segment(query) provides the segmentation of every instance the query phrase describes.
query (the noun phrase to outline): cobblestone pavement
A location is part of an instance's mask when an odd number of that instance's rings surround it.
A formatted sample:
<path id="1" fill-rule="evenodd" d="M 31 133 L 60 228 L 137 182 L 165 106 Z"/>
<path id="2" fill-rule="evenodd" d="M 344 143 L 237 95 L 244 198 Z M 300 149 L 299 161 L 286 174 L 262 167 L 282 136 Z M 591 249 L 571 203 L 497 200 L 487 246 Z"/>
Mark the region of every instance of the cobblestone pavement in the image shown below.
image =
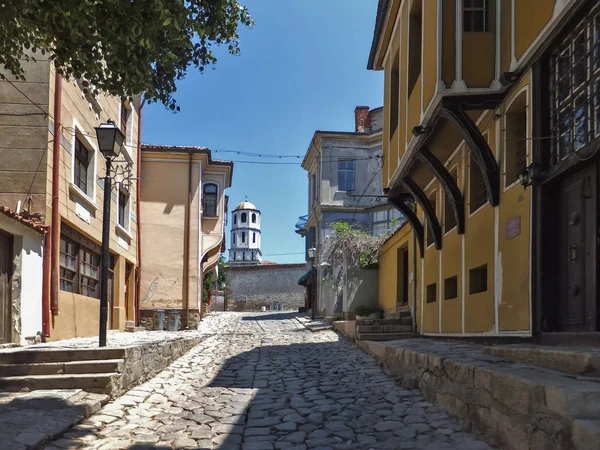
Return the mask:
<path id="1" fill-rule="evenodd" d="M 200 332 L 206 335 L 203 342 L 156 377 L 130 391 L 50 445 L 47 449 L 68 448 L 111 449 L 184 448 L 261 450 L 280 449 L 442 449 L 483 450 L 491 447 L 477 440 L 460 425 L 415 391 L 404 390 L 396 385 L 393 379 L 384 374 L 374 359 L 331 331 L 311 333 L 290 314 L 256 313 L 227 313 L 213 313 L 203 321 Z"/>

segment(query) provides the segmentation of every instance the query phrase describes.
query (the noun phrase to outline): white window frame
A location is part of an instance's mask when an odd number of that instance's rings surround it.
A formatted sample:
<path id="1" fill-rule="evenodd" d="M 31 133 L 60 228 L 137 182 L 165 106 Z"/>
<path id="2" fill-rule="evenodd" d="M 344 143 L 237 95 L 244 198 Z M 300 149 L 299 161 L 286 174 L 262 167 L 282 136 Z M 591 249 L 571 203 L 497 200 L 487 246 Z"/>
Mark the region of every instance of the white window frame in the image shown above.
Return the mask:
<path id="1" fill-rule="evenodd" d="M 354 191 L 356 188 L 356 162 L 353 160 L 344 159 L 340 158 L 338 161 L 338 169 L 337 173 L 338 177 L 338 191 L 343 192 Z M 341 173 L 352 174 L 353 185 L 353 189 L 342 189 L 340 181 L 341 177 L 340 176 Z M 352 169 L 340 168 L 340 163 L 347 162 L 352 163 Z"/>
<path id="2" fill-rule="evenodd" d="M 132 237 L 130 233 L 131 227 L 131 204 L 132 200 L 131 196 L 131 192 L 126 189 L 120 182 L 117 188 L 117 222 L 116 226 L 118 230 L 122 232 L 131 238 Z M 126 193 L 127 197 L 127 203 L 125 207 L 125 226 L 120 225 L 119 221 L 120 203 L 120 194 L 122 191 Z"/>
<path id="3" fill-rule="evenodd" d="M 123 105 L 129 112 L 129 116 L 127 122 L 127 128 L 123 148 L 124 154 L 126 158 L 131 163 L 133 163 L 132 147 L 133 137 L 132 135 L 133 131 L 133 116 L 134 110 L 130 102 L 125 102 L 121 101 L 120 106 Z M 119 129 L 121 124 L 121 107 L 119 107 Z"/>
<path id="4" fill-rule="evenodd" d="M 488 0 L 483 0 L 483 6 L 481 7 L 473 6 L 475 7 L 469 7 L 463 6 L 463 32 L 488 32 Z M 464 28 L 465 21 L 464 20 L 464 12 L 483 12 L 484 17 L 483 30 L 470 31 L 466 31 Z"/>
<path id="5" fill-rule="evenodd" d="M 90 137 L 77 120 L 73 117 L 73 126 L 71 148 L 71 163 L 70 190 L 74 193 L 90 207 L 95 210 L 100 209 L 95 201 L 97 193 L 97 167 L 98 151 L 96 143 Z M 92 192 L 88 194 L 82 191 L 75 183 L 75 148 L 77 139 L 86 147 L 88 151 L 93 152 L 90 165 L 88 168 L 88 186 L 91 186 Z"/>

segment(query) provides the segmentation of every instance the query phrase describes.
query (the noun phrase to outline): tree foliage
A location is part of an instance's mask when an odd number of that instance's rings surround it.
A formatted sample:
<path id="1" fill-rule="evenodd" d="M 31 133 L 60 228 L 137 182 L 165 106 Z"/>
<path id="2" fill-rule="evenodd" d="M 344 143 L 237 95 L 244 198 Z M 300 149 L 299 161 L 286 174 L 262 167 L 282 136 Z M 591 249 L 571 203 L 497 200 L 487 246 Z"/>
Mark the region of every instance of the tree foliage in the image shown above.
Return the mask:
<path id="1" fill-rule="evenodd" d="M 124 98 L 130 98 L 143 92 L 149 102 L 159 102 L 174 110 L 179 109 L 173 96 L 176 81 L 183 78 L 190 66 L 202 70 L 218 61 L 213 52 L 213 45 L 225 45 L 231 54 L 239 54 L 239 24 L 250 26 L 254 23 L 246 8 L 239 5 L 236 0 L 0 0 L 0 65 L 18 79 L 26 79 L 22 62 L 34 58 L 50 58 L 59 72 L 68 77 L 83 78 L 94 92 L 100 91 Z"/>
<path id="2" fill-rule="evenodd" d="M 374 236 L 370 234 L 359 225 L 350 223 L 343 221 L 339 221 L 332 224 L 333 231 L 333 235 L 328 237 L 328 239 L 322 250 L 321 258 L 331 266 L 334 267 L 346 264 L 351 267 L 366 268 L 377 262 L 380 249 L 385 241 L 389 236 L 389 232 L 379 236 Z"/>

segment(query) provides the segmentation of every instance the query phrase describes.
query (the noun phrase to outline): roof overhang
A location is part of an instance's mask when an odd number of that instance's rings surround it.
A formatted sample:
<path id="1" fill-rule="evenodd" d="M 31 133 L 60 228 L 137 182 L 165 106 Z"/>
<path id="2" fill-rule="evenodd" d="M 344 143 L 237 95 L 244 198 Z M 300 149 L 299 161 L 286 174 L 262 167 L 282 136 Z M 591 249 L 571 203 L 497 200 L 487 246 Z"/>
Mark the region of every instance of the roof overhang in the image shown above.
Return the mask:
<path id="1" fill-rule="evenodd" d="M 378 5 L 374 33 L 367 66 L 368 70 L 383 70 L 383 60 L 387 46 L 391 37 L 395 21 L 401 2 L 401 0 L 379 0 Z"/>

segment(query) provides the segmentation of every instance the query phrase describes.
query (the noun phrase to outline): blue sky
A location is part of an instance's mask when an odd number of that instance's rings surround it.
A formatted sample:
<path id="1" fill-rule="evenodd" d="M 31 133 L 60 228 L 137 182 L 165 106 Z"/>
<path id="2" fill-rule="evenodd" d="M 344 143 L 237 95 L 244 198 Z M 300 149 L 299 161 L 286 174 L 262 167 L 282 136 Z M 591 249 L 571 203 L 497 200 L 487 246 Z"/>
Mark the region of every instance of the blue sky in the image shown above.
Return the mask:
<path id="1" fill-rule="evenodd" d="M 255 28 L 241 30 L 241 55 L 236 57 L 219 50 L 218 65 L 202 74 L 194 70 L 179 83 L 176 98 L 182 111 L 175 114 L 156 104 L 144 107 L 143 143 L 205 146 L 213 150 L 213 157 L 218 159 L 270 161 L 217 151 L 234 150 L 267 154 L 304 155 L 315 130 L 353 131 L 354 123 L 353 112 L 356 105 L 381 106 L 383 99 L 383 74 L 365 69 L 373 33 L 377 0 L 243 0 L 256 22 Z M 263 259 L 283 263 L 304 261 L 304 239 L 294 233 L 294 226 L 299 216 L 307 214 L 307 174 L 299 165 L 272 165 L 235 163 L 233 185 L 227 192 L 230 198 L 230 211 L 247 196 L 262 212 L 262 245 Z M 286 162 L 302 162 L 286 158 Z"/>

